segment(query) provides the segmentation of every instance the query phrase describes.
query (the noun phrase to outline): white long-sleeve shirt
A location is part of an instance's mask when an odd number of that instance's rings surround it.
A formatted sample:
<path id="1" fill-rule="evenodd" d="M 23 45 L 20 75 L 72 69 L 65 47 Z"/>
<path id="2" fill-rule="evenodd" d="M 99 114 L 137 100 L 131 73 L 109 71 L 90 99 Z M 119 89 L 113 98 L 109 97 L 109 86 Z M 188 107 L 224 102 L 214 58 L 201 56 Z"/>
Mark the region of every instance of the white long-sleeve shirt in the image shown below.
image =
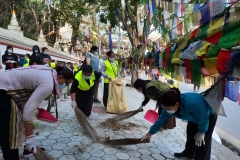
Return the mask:
<path id="1" fill-rule="evenodd" d="M 42 69 L 31 68 L 25 69 L 19 68 L 6 71 L 0 73 L 0 89 L 7 91 L 26 89 L 34 90 L 33 94 L 32 94 L 27 102 L 24 107 L 23 114 L 23 119 L 28 122 L 32 123 L 34 118 L 35 112 L 43 100 L 51 94 L 54 88 L 53 71 L 48 68 L 47 66 L 45 71 L 43 66 Z"/>

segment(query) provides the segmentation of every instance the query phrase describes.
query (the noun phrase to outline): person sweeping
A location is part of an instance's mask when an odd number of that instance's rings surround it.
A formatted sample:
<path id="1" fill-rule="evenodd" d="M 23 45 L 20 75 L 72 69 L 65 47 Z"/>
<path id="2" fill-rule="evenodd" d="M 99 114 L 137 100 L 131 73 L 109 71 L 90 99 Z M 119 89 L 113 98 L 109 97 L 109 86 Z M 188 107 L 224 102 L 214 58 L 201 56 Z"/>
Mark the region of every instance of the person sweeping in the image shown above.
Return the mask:
<path id="1" fill-rule="evenodd" d="M 56 94 L 59 94 L 58 85 L 67 84 L 72 83 L 73 75 L 71 71 L 65 68 L 62 68 L 56 71 L 48 67 L 35 65 L 36 66 L 25 67 L 9 70 L 0 73 L 0 139 L 1 147 L 4 160 L 19 160 L 19 152 L 18 148 L 22 147 L 24 141 L 25 142 L 23 157 L 28 157 L 32 155 L 32 152 L 36 152 L 36 145 L 34 136 L 33 131 L 33 123 L 35 112 L 43 100 L 51 94 L 54 89 Z"/>
<path id="2" fill-rule="evenodd" d="M 85 65 L 82 70 L 79 71 L 75 76 L 71 89 L 71 101 L 72 99 L 71 105 L 73 108 L 78 107 L 88 118 L 91 114 L 91 113 L 93 102 L 94 87 L 95 77 L 92 66 L 90 65 Z"/>
<path id="3" fill-rule="evenodd" d="M 195 93 L 187 93 L 181 94 L 178 88 L 174 88 L 166 92 L 162 95 L 161 104 L 163 106 L 163 110 L 161 115 L 157 121 L 153 124 L 148 133 L 141 139 L 143 140 L 151 138 L 151 136 L 158 132 L 163 125 L 173 116 L 188 121 L 187 128 L 187 141 L 185 146 L 185 150 L 181 153 L 173 153 L 177 157 L 186 157 L 190 159 L 199 160 L 211 160 L 211 151 L 212 135 L 217 119 L 217 115 L 215 114 L 203 95 Z"/>
<path id="4" fill-rule="evenodd" d="M 134 83 L 134 88 L 139 92 L 143 94 L 145 98 L 140 107 L 141 108 L 147 104 L 150 100 L 151 99 L 157 101 L 156 108 L 157 110 L 158 108 L 158 113 L 160 116 L 162 112 L 162 108 L 160 103 L 162 98 L 162 95 L 166 92 L 170 90 L 170 87 L 165 83 L 157 81 L 153 81 L 147 80 L 137 79 Z M 176 127 L 176 121 L 175 117 L 171 117 L 162 127 L 164 129 L 172 129 L 172 128 Z"/>

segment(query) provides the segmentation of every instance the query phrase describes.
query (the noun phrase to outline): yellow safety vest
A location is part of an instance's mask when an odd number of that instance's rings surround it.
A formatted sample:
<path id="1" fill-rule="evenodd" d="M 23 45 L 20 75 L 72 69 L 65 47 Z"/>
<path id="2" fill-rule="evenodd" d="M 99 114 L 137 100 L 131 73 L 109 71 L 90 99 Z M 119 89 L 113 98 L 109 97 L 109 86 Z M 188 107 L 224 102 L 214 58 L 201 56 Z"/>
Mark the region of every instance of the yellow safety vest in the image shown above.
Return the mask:
<path id="1" fill-rule="evenodd" d="M 76 65 L 74 65 L 74 72 L 78 71 L 78 66 Z"/>
<path id="2" fill-rule="evenodd" d="M 95 76 L 93 71 L 92 74 L 89 80 L 90 80 L 90 85 L 87 83 L 83 76 L 83 74 L 82 70 L 80 71 L 75 75 L 75 79 L 78 80 L 79 83 L 78 88 L 81 90 L 86 91 L 90 89 L 94 84 Z"/>
<path id="3" fill-rule="evenodd" d="M 114 60 L 114 66 L 112 66 L 110 61 L 108 60 L 106 60 L 104 61 L 105 65 L 106 68 L 105 73 L 112 78 L 116 78 L 118 75 L 118 62 Z M 109 83 L 109 79 L 106 77 L 104 77 L 104 83 Z"/>
<path id="4" fill-rule="evenodd" d="M 28 67 L 29 66 L 29 62 L 30 60 L 31 59 L 27 58 L 26 57 L 27 63 L 22 66 L 24 67 Z"/>
<path id="5" fill-rule="evenodd" d="M 56 63 L 52 62 L 50 62 L 50 66 L 52 69 L 56 69 Z"/>
<path id="6" fill-rule="evenodd" d="M 174 84 L 173 85 L 169 84 L 169 87 L 174 88 L 180 88 L 178 86 L 178 82 L 174 81 Z"/>

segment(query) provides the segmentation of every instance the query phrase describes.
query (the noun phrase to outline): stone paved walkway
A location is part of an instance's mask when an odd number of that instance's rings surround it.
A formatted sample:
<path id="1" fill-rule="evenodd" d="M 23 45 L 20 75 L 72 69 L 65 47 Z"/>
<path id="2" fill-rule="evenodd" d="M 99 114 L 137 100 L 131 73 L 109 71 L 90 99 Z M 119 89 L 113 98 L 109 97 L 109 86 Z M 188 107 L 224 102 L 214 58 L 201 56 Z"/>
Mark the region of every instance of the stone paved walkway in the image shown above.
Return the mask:
<path id="1" fill-rule="evenodd" d="M 47 153 L 55 159 L 62 160 L 115 160 L 119 159 L 140 160 L 154 160 L 177 159 L 172 155 L 176 152 L 180 152 L 183 150 L 185 143 L 185 129 L 186 123 L 179 120 L 177 120 L 177 128 L 170 130 L 164 130 L 159 132 L 152 137 L 150 143 L 133 145 L 127 146 L 111 147 L 101 144 L 93 143 L 84 135 L 83 131 L 77 121 L 73 110 L 70 105 L 70 97 L 67 101 L 59 100 L 58 104 L 59 108 L 59 122 L 55 123 L 48 123 L 39 121 L 39 125 L 34 130 L 36 137 L 37 145 L 45 148 Z M 155 109 L 155 101 L 150 101 L 143 112 L 138 114 L 133 117 L 121 122 L 122 126 L 118 128 L 116 127 L 113 129 L 109 128 L 105 128 L 100 124 L 109 118 L 114 117 L 113 114 L 91 112 L 90 121 L 100 136 L 108 136 L 112 139 L 125 138 L 140 138 L 147 133 L 151 125 L 150 123 L 143 119 L 145 112 L 149 109 Z M 234 153 L 214 140 L 213 139 L 212 156 L 212 160 L 239 160 L 240 158 Z M 124 87 L 125 93 L 130 110 L 138 109 L 144 97 L 134 89 L 129 87 Z M 30 156 L 29 160 L 33 160 L 35 158 Z M 22 155 L 22 148 L 20 151 L 20 155 Z M 94 104 L 94 106 L 99 106 L 99 104 Z M 2 156 L 0 152 L 0 160 Z M 20 160 L 28 160 L 23 158 Z"/>

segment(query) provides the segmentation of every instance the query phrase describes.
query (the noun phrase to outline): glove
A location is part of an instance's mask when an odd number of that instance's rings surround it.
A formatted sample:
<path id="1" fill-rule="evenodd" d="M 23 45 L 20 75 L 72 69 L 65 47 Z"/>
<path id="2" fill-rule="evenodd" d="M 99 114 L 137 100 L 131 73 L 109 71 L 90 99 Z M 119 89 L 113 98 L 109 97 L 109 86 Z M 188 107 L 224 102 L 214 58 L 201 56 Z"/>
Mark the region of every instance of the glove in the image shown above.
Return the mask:
<path id="1" fill-rule="evenodd" d="M 143 106 L 141 105 L 138 109 L 138 110 L 143 111 Z"/>
<path id="2" fill-rule="evenodd" d="M 205 144 L 205 139 L 204 141 L 205 133 L 202 133 L 198 132 L 194 137 L 195 141 L 195 145 L 199 146 L 198 147 L 202 145 L 202 142 L 204 146 Z"/>
<path id="3" fill-rule="evenodd" d="M 144 141 L 146 139 L 150 139 L 151 137 L 151 135 L 149 134 L 147 134 L 141 138 L 141 141 Z"/>
<path id="4" fill-rule="evenodd" d="M 33 150 L 33 153 L 36 153 L 36 147 L 35 140 L 34 136 L 30 136 L 32 137 L 27 138 L 24 143 L 26 150 L 27 148 L 29 152 L 32 152 Z"/>
<path id="5" fill-rule="evenodd" d="M 77 105 L 78 104 L 74 101 L 72 101 L 71 104 L 72 108 L 75 108 Z"/>
<path id="6" fill-rule="evenodd" d="M 107 75 L 107 77 L 110 81 L 111 79 L 111 77 Z"/>

